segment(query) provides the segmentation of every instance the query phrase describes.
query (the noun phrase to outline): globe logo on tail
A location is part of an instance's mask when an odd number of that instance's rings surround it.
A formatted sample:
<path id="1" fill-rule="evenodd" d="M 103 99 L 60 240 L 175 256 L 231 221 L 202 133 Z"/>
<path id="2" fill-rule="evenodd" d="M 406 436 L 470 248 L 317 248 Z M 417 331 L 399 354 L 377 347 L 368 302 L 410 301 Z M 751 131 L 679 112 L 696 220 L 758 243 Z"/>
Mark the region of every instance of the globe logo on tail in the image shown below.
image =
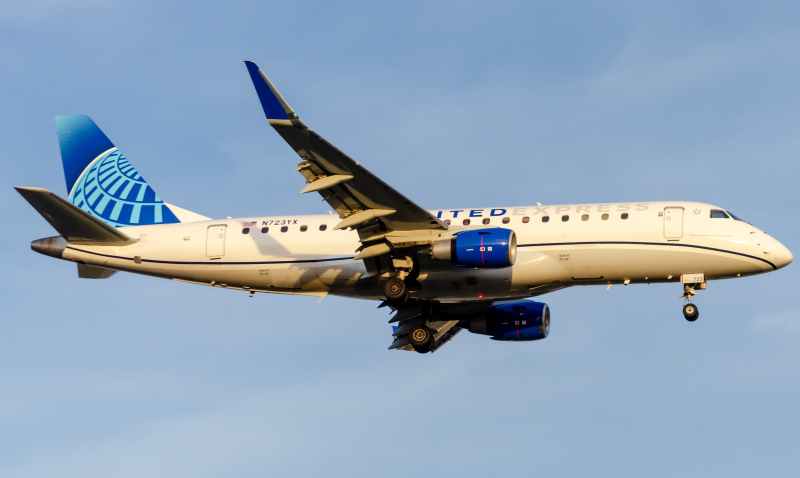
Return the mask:
<path id="1" fill-rule="evenodd" d="M 74 185 L 69 197 L 70 202 L 85 211 L 100 218 L 114 227 L 171 223 L 180 222 L 177 218 L 156 194 L 118 149 L 113 148 L 101 154 L 88 165 Z"/>

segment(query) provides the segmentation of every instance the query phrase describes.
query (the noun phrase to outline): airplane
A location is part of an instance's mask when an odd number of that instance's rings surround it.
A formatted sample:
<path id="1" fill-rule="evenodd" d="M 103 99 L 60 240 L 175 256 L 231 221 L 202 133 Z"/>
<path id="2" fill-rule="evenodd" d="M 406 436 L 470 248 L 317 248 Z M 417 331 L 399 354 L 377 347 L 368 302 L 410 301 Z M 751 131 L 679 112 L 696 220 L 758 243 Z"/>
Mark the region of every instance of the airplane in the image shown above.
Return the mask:
<path id="1" fill-rule="evenodd" d="M 306 181 L 300 193 L 319 193 L 337 214 L 327 214 L 213 219 L 164 202 L 92 120 L 82 115 L 57 116 L 55 120 L 68 193 L 66 200 L 42 188 L 19 187 L 15 188 L 60 234 L 31 242 L 34 252 L 77 263 L 79 278 L 105 279 L 121 271 L 240 291 L 318 296 L 333 295 L 378 301 L 390 309 L 394 337 L 389 349 L 435 352 L 463 329 L 501 341 L 533 341 L 546 338 L 551 330 L 549 305 L 530 299 L 566 287 L 586 285 L 681 283 L 684 318 L 693 323 L 700 315 L 691 299 L 711 281 L 772 272 L 791 263 L 794 256 L 779 241 L 723 208 L 709 204 L 679 201 L 484 207 L 427 210 L 411 201 L 307 127 L 254 62 L 244 61 L 267 121 L 300 157 L 296 169 Z"/>

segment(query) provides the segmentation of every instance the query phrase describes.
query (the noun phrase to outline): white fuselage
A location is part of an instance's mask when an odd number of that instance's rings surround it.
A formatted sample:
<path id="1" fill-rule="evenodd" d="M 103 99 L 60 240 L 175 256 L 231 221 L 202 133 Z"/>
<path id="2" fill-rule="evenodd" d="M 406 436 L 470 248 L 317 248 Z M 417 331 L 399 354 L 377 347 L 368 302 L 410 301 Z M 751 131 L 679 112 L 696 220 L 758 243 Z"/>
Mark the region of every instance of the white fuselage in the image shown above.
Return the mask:
<path id="1" fill-rule="evenodd" d="M 416 297 L 440 300 L 483 300 L 527 297 L 574 285 L 624 283 L 679 282 L 682 274 L 704 274 L 705 281 L 770 272 L 791 262 L 793 256 L 782 244 L 751 224 L 728 217 L 711 218 L 711 211 L 722 208 L 694 202 L 652 202 L 638 203 L 541 206 L 433 210 L 437 217 L 451 224 L 443 239 L 460 230 L 499 227 L 515 230 L 519 249 L 513 267 L 479 270 L 419 256 L 421 289 L 411 294 Z M 62 258 L 107 268 L 220 287 L 254 291 L 316 295 L 332 294 L 373 299 L 384 297 L 375 277 L 369 277 L 363 261 L 353 259 L 361 243 L 355 231 L 332 229 L 340 221 L 336 215 L 319 215 L 243 218 L 121 228 L 139 242 L 125 247 L 69 244 Z"/>

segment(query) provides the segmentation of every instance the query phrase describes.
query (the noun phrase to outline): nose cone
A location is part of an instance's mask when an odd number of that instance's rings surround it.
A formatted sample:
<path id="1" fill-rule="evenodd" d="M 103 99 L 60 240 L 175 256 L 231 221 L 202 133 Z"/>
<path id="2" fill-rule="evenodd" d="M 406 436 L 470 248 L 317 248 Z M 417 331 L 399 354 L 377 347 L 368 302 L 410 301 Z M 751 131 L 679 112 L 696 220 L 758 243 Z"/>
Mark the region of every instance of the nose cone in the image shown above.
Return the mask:
<path id="1" fill-rule="evenodd" d="M 773 257 L 775 258 L 775 265 L 779 268 L 785 267 L 793 261 L 793 256 L 791 252 L 782 244 L 775 240 L 776 243 L 774 247 Z"/>

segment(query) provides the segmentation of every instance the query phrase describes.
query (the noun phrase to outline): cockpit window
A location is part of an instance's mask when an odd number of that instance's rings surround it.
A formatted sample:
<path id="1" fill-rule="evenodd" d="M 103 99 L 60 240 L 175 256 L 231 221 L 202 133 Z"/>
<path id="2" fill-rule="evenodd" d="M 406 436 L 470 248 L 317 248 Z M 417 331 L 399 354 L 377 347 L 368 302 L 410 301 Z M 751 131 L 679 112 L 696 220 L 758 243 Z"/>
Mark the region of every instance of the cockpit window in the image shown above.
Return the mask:
<path id="1" fill-rule="evenodd" d="M 738 217 L 729 211 L 726 212 L 734 219 L 740 221 L 745 222 L 747 222 L 742 219 Z"/>
<path id="2" fill-rule="evenodd" d="M 713 218 L 729 218 L 725 211 L 716 209 L 712 209 L 710 213 L 710 217 Z"/>

